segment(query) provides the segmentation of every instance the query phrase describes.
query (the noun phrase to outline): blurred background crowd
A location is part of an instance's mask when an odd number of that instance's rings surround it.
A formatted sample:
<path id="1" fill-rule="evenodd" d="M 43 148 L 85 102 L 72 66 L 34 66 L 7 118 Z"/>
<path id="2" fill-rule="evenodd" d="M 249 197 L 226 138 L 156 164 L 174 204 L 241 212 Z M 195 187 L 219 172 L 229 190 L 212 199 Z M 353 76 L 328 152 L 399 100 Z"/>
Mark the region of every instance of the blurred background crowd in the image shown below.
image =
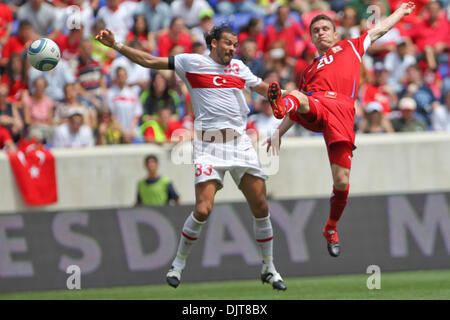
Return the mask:
<path id="1" fill-rule="evenodd" d="M 161 56 L 189 53 L 209 54 L 203 35 L 215 25 L 227 24 L 237 32 L 240 43 L 237 55 L 255 74 L 268 82 L 277 81 L 286 89 L 296 89 L 303 70 L 318 54 L 309 37 L 309 23 L 316 14 L 324 13 L 334 19 L 341 39 L 358 37 L 375 23 L 374 13 L 383 18 L 395 10 L 402 0 L 295 0 L 291 1 L 261 0 L 175 0 L 171 1 L 153 0 L 131 1 L 109 0 L 29 0 L 5 0 L 0 3 L 0 147 L 12 150 L 21 137 L 36 138 L 50 147 L 86 147 L 111 144 L 144 143 L 160 144 L 179 141 L 170 137 L 191 133 L 193 127 L 194 115 L 187 88 L 173 71 L 154 71 L 141 67 L 95 40 L 98 30 L 110 28 L 118 40 L 137 49 Z M 361 72 L 361 82 L 356 105 L 357 109 L 355 129 L 358 133 L 387 133 L 411 131 L 450 131 L 450 76 L 449 71 L 450 39 L 450 0 L 433 1 L 416 0 L 416 11 L 372 45 L 364 56 Z M 60 47 L 62 59 L 52 71 L 42 72 L 30 67 L 26 59 L 26 49 L 32 41 L 42 37 L 53 39 Z M 278 124 L 266 99 L 250 92 L 245 92 L 251 112 L 248 123 L 249 132 L 261 138 L 271 134 Z M 292 136 L 313 135 L 296 125 L 287 134 Z"/>

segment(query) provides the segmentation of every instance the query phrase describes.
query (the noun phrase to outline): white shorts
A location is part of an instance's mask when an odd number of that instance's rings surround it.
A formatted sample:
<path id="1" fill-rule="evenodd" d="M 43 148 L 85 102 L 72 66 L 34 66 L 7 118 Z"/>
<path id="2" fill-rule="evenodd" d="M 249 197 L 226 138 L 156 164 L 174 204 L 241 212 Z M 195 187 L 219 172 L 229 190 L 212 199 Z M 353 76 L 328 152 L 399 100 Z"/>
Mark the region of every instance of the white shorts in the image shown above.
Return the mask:
<path id="1" fill-rule="evenodd" d="M 267 178 L 262 169 L 255 150 L 249 138 L 245 133 L 236 139 L 223 143 L 206 142 L 199 140 L 194 140 L 193 144 L 194 150 L 193 154 L 195 169 L 195 184 L 211 180 L 216 180 L 219 184 L 219 189 L 223 188 L 223 181 L 226 171 L 229 171 L 235 183 L 238 187 L 242 178 L 246 173 L 260 178 L 266 180 Z"/>

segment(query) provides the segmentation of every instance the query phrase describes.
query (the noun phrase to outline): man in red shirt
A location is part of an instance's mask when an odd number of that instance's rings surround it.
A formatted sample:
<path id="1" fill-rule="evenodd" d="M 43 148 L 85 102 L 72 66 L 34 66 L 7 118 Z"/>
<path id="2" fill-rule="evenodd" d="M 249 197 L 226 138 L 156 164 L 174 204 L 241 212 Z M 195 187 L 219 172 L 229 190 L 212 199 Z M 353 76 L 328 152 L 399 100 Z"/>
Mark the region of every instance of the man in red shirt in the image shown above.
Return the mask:
<path id="1" fill-rule="evenodd" d="M 281 119 L 288 115 L 279 126 L 280 137 L 296 122 L 300 124 L 307 129 L 317 132 L 322 132 L 326 143 L 333 179 L 333 193 L 330 199 L 330 214 L 326 225 L 323 230 L 323 234 L 327 242 L 328 253 L 335 258 L 340 255 L 340 246 L 337 231 L 337 224 L 346 205 L 349 191 L 349 178 L 355 138 L 354 125 L 355 108 L 354 104 L 358 90 L 360 71 L 361 58 L 370 45 L 390 30 L 402 17 L 411 13 L 415 7 L 413 2 L 404 3 L 391 15 L 380 22 L 375 27 L 364 33 L 358 38 L 339 41 L 334 23 L 327 15 L 318 15 L 312 21 L 310 27 L 311 38 L 320 55 L 303 73 L 299 87 L 300 91 L 295 90 L 282 97 L 282 91 L 277 83 L 271 83 L 268 90 L 268 95 L 275 117 Z M 272 144 L 270 137 L 268 143 L 268 150 Z"/>
<path id="2" fill-rule="evenodd" d="M 22 20 L 19 25 L 17 36 L 10 37 L 3 47 L 0 62 L 0 66 L 4 66 L 6 65 L 11 54 L 16 53 L 22 53 L 26 48 L 36 37 L 30 22 L 26 20 Z"/>
<path id="3" fill-rule="evenodd" d="M 421 20 L 412 27 L 410 32 L 410 36 L 416 46 L 418 53 L 424 53 L 430 68 L 435 69 L 436 67 L 436 55 L 442 54 L 445 50 L 449 48 L 449 35 L 450 29 L 449 24 L 450 24 L 445 15 L 445 11 L 441 9 L 441 4 L 435 0 L 427 4 L 424 19 Z"/>
<path id="4" fill-rule="evenodd" d="M 12 11 L 9 7 L 9 6 L 3 3 L 0 3 L 0 49 L 1 49 L 9 38 L 11 34 L 12 30 L 12 26 L 13 18 Z"/>
<path id="5" fill-rule="evenodd" d="M 176 45 L 181 45 L 184 49 L 184 53 L 192 53 L 192 41 L 189 34 L 185 32 L 186 27 L 183 18 L 179 17 L 174 17 L 171 22 L 168 32 L 161 34 L 158 39 L 159 57 L 168 57 L 171 49 L 173 47 Z"/>
<path id="6" fill-rule="evenodd" d="M 296 49 L 298 43 L 304 35 L 304 31 L 300 24 L 295 20 L 289 17 L 290 9 L 289 5 L 283 5 L 278 8 L 276 13 L 277 17 L 276 22 L 272 25 L 267 26 L 266 30 L 265 47 L 266 53 L 269 49 L 271 44 L 277 40 L 281 40 L 285 43 L 286 49 L 286 54 L 290 57 L 295 57 L 299 55 Z"/>

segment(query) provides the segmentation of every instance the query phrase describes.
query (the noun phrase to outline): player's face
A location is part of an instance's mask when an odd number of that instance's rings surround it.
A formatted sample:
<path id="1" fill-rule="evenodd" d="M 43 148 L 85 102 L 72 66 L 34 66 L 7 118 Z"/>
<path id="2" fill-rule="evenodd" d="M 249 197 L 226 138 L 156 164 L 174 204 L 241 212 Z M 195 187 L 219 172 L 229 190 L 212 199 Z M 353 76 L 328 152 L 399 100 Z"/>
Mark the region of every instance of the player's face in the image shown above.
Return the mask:
<path id="1" fill-rule="evenodd" d="M 235 53 L 238 46 L 238 37 L 230 33 L 223 33 L 219 41 L 213 40 L 211 45 L 214 50 L 215 47 L 216 54 L 220 64 L 227 65 L 230 63 L 233 58 Z"/>
<path id="2" fill-rule="evenodd" d="M 331 22 L 327 20 L 320 20 L 316 22 L 311 26 L 311 37 L 312 41 L 318 50 L 322 52 L 326 52 L 330 48 L 337 42 L 338 38 L 338 33 L 334 30 Z"/>

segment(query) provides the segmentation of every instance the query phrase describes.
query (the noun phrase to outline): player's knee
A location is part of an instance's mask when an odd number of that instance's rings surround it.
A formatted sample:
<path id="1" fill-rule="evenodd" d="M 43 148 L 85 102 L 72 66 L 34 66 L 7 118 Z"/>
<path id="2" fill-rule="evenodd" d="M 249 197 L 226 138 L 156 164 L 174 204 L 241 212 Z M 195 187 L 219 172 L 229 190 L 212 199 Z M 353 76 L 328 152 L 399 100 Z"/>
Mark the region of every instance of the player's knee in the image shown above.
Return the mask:
<path id="1" fill-rule="evenodd" d="M 349 174 L 348 174 L 345 172 L 341 172 L 334 177 L 334 185 L 336 189 L 341 190 L 346 190 L 349 184 Z"/>
<path id="2" fill-rule="evenodd" d="M 207 220 L 212 210 L 212 204 L 206 203 L 207 202 L 203 202 L 196 204 L 196 206 L 194 212 L 194 216 L 197 220 L 202 221 L 203 221 Z"/>
<path id="3" fill-rule="evenodd" d="M 255 217 L 258 218 L 263 218 L 267 216 L 269 211 L 268 205 L 266 200 L 265 197 L 264 197 L 253 203 L 253 212 Z"/>
<path id="4" fill-rule="evenodd" d="M 290 94 L 296 97 L 299 102 L 299 106 L 297 110 L 297 112 L 301 113 L 305 113 L 309 112 L 310 108 L 309 107 L 309 101 L 306 95 L 299 91 L 296 90 L 290 93 Z"/>

